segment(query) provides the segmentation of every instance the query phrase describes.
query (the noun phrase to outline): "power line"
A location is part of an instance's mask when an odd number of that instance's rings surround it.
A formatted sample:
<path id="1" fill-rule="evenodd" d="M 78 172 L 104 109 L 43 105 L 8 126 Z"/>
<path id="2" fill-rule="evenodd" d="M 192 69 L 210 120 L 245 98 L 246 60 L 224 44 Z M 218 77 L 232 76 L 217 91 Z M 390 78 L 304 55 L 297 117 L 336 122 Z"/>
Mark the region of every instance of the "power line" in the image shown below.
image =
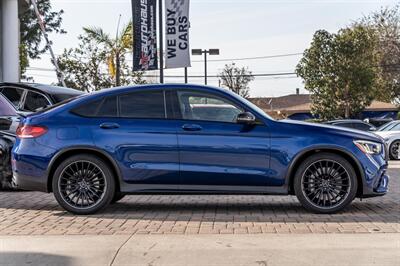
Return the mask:
<path id="1" fill-rule="evenodd" d="M 263 56 L 253 57 L 248 57 L 234 58 L 216 59 L 208 60 L 208 62 L 220 62 L 237 61 L 254 60 L 269 59 L 276 58 L 289 57 L 303 55 L 303 53 L 289 53 L 287 54 L 267 55 Z M 200 63 L 205 61 L 203 60 L 192 60 L 191 62 L 196 63 Z M 134 61 L 130 59 L 126 59 L 126 61 L 130 62 Z M 88 57 L 82 56 L 80 57 L 88 59 Z M 59 56 L 62 54 L 57 54 L 55 55 Z M 48 54 L 49 56 L 49 52 L 44 54 Z"/>
<path id="2" fill-rule="evenodd" d="M 296 73 L 294 72 L 282 72 L 280 73 L 260 73 L 245 75 L 241 75 L 244 76 L 263 77 L 285 76 L 292 75 L 296 75 Z M 52 72 L 55 70 L 51 69 L 34 67 L 29 67 L 26 69 L 34 71 L 39 71 Z M 164 77 L 173 78 L 183 78 L 183 76 L 181 75 L 167 75 Z M 190 75 L 187 77 L 192 78 L 204 78 L 204 75 Z M 143 75 L 142 77 L 152 78 L 156 78 L 160 76 L 156 75 Z M 213 78 L 217 78 L 221 76 L 216 75 L 209 75 L 208 77 Z"/>
<path id="3" fill-rule="evenodd" d="M 270 55 L 255 57 L 234 58 L 228 59 L 218 59 L 208 60 L 208 62 L 215 62 L 234 61 L 238 61 L 251 60 L 268 59 L 275 58 L 288 57 L 301 55 L 304 53 L 294 53 L 290 54 L 286 54 Z M 202 60 L 192 60 L 192 62 L 205 62 Z"/>

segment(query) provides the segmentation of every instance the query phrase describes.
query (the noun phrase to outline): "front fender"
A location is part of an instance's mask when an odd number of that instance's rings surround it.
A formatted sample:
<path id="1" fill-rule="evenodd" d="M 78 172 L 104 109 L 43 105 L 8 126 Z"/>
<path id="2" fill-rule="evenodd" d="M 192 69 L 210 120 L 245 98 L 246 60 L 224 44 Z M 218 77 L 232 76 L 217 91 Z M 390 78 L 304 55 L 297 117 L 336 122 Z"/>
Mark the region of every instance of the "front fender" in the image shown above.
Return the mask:
<path id="1" fill-rule="evenodd" d="M 298 166 L 304 159 L 311 155 L 315 153 L 322 152 L 330 152 L 338 154 L 344 156 L 348 160 L 350 160 L 350 163 L 354 165 L 355 163 L 355 168 L 356 173 L 360 174 L 359 180 L 363 181 L 361 185 L 363 188 L 364 184 L 365 175 L 361 164 L 356 157 L 351 151 L 344 148 L 340 146 L 332 145 L 313 145 L 302 150 L 295 155 L 291 161 L 285 175 L 285 186 L 288 190 L 289 193 L 293 193 L 293 186 L 292 188 L 294 176 Z"/>

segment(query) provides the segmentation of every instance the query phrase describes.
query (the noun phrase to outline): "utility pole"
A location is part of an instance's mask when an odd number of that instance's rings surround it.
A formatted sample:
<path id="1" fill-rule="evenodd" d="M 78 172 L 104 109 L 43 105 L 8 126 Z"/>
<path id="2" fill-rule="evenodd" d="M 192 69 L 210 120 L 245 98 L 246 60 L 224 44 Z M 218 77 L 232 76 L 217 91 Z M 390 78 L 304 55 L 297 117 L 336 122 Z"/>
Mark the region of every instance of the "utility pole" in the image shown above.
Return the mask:
<path id="1" fill-rule="evenodd" d="M 189 83 L 188 82 L 188 69 L 186 66 L 184 69 L 184 76 L 185 84 Z"/>
<path id="2" fill-rule="evenodd" d="M 63 73 L 60 69 L 57 62 L 55 55 L 51 46 L 51 42 L 49 41 L 48 36 L 45 30 L 45 25 L 44 23 L 37 7 L 36 0 L 26 0 L 27 3 L 32 5 L 34 8 L 35 13 L 40 27 L 40 29 L 45 39 L 46 43 L 46 45 L 49 49 L 50 54 L 52 58 L 52 62 L 56 69 L 57 77 L 60 83 L 65 87 L 66 87 L 64 74 Z"/>

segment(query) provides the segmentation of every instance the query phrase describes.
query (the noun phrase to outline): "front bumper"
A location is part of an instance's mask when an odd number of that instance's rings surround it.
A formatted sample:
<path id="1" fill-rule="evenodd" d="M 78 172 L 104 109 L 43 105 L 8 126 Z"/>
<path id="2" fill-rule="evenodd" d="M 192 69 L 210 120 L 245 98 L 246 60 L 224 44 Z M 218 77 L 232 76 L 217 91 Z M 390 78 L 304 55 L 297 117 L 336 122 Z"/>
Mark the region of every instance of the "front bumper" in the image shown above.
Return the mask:
<path id="1" fill-rule="evenodd" d="M 390 178 L 387 172 L 388 168 L 387 154 L 385 154 L 382 156 L 366 155 L 366 160 L 363 160 L 364 181 L 363 188 L 363 192 L 361 196 L 362 198 L 366 198 L 385 195 L 388 191 L 388 187 Z"/>

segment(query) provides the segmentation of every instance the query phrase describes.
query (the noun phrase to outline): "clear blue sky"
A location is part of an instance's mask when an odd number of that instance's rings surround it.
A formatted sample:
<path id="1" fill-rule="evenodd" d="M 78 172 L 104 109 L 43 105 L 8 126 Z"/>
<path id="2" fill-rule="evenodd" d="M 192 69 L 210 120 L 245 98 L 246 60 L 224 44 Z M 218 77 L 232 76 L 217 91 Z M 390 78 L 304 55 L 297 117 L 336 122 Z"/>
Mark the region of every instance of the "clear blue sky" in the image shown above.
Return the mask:
<path id="1" fill-rule="evenodd" d="M 220 56 L 214 56 L 209 59 L 218 59 L 252 57 L 282 54 L 302 53 L 309 45 L 313 34 L 317 29 L 324 29 L 334 32 L 372 11 L 378 10 L 383 6 L 394 6 L 398 1 L 361 1 L 345 0 L 341 1 L 327 0 L 314 1 L 310 0 L 295 1 L 283 0 L 191 0 L 191 48 L 218 48 L 222 51 Z M 119 14 L 122 14 L 122 24 L 131 19 L 131 7 L 130 0 L 51 0 L 54 10 L 62 9 L 65 11 L 63 25 L 68 33 L 64 35 L 51 36 L 56 54 L 62 53 L 63 49 L 75 47 L 77 43 L 77 36 L 82 33 L 82 26 L 98 26 L 113 34 L 115 33 Z M 296 88 L 300 88 L 305 92 L 300 78 L 282 78 L 260 77 L 251 83 L 251 96 L 276 96 L 294 93 Z M 254 74 L 263 73 L 293 72 L 297 63 L 301 56 L 293 56 L 271 59 L 236 61 L 238 66 L 247 66 Z M 55 73 L 31 70 L 27 73 L 34 76 L 36 82 L 56 82 Z M 216 75 L 228 62 L 209 62 L 209 75 Z M 49 58 L 46 54 L 39 60 L 32 62 L 31 67 L 51 68 Z M 193 62 L 193 67 L 189 69 L 189 75 L 203 75 L 203 62 Z M 167 70 L 166 75 L 183 74 L 183 70 Z M 209 85 L 218 85 L 218 80 L 214 78 L 209 78 Z M 183 82 L 183 79 L 167 78 L 166 82 Z M 202 83 L 203 79 L 190 79 L 191 83 Z M 197 61 L 203 58 L 193 55 L 192 60 Z"/>

